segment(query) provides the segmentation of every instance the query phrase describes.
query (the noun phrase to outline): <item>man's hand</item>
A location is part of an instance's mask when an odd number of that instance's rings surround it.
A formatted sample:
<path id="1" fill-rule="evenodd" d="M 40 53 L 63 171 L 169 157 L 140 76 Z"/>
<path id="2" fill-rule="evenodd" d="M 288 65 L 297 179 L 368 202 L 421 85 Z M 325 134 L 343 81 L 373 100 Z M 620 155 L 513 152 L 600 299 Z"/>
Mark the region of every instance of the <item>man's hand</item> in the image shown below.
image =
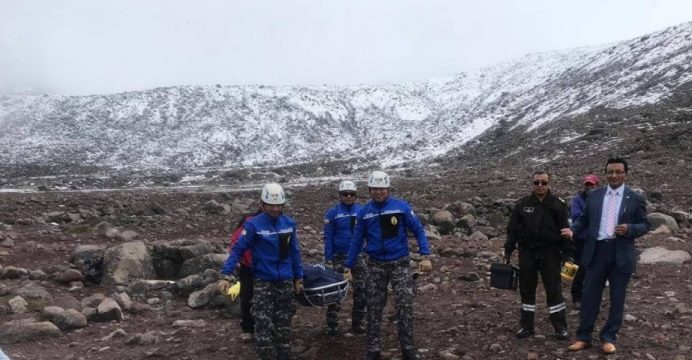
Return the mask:
<path id="1" fill-rule="evenodd" d="M 221 274 L 220 279 L 217 284 L 217 289 L 219 293 L 225 296 L 227 294 L 228 290 L 236 281 L 235 277 L 232 275 Z"/>
<path id="2" fill-rule="evenodd" d="M 565 238 L 571 239 L 573 235 L 573 233 L 571 229 L 569 228 L 564 228 L 560 230 L 561 236 Z"/>
<path id="3" fill-rule="evenodd" d="M 419 271 L 424 273 L 428 272 L 431 272 L 433 269 L 432 264 L 429 258 L 429 256 L 424 256 L 420 262 L 419 265 Z"/>
<path id="4" fill-rule="evenodd" d="M 348 282 L 352 282 L 353 280 L 351 270 L 350 268 L 344 268 L 343 275 L 344 279 L 348 281 Z"/>
<path id="5" fill-rule="evenodd" d="M 302 294 L 304 290 L 304 288 L 303 279 L 295 279 L 294 282 L 294 289 L 296 294 Z"/>
<path id="6" fill-rule="evenodd" d="M 627 234 L 628 226 L 627 224 L 620 224 L 615 226 L 615 234 L 619 236 L 623 236 Z"/>

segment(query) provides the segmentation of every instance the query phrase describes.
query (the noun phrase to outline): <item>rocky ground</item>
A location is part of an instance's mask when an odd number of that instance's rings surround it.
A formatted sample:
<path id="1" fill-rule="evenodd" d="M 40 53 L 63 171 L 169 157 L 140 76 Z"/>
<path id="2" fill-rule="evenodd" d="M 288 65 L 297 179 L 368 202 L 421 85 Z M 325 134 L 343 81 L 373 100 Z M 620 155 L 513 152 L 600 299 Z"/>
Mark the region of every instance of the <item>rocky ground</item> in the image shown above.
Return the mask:
<path id="1" fill-rule="evenodd" d="M 7 192 L 0 195 L 0 347 L 13 359 L 111 359 L 134 358 L 211 359 L 255 359 L 252 344 L 241 343 L 235 304 L 213 293 L 213 284 L 229 235 L 240 214 L 251 210 L 259 188 L 251 186 L 240 192 L 237 187 L 181 189 L 166 188 L 99 191 L 67 191 Z M 460 167 L 454 170 L 407 170 L 394 175 L 395 195 L 409 200 L 426 224 L 433 250 L 434 272 L 418 277 L 415 313 L 415 337 L 422 359 L 590 359 L 603 358 L 597 348 L 574 354 L 565 350 L 568 342 L 554 340 L 543 302 L 538 301 L 537 336 L 519 341 L 513 336 L 518 320 L 519 295 L 515 292 L 489 287 L 489 266 L 500 259 L 508 212 L 513 201 L 528 191 L 528 175 L 535 164 L 515 163 L 508 159 L 486 166 Z M 631 183 L 647 193 L 650 212 L 658 230 L 638 240 L 641 253 L 658 246 L 675 252 L 661 255 L 666 261 L 639 265 L 628 292 L 625 323 L 619 343 L 619 353 L 609 358 L 632 359 L 692 359 L 692 274 L 689 254 L 692 250 L 692 238 L 689 172 L 690 158 L 651 158 L 642 152 L 634 154 Z M 341 335 L 332 338 L 324 333 L 324 309 L 297 306 L 293 326 L 293 352 L 298 359 L 358 359 L 364 352 L 365 337 L 348 333 L 351 300 L 345 301 L 341 316 Z M 292 184 L 290 177 L 286 183 L 290 203 L 285 210 L 298 220 L 304 261 L 320 262 L 323 249 L 321 241 L 322 213 L 337 200 L 334 182 Z M 591 167 L 600 168 L 600 161 L 573 168 L 553 164 L 556 192 L 564 196 L 579 190 L 579 176 Z M 395 324 L 391 316 L 383 324 L 386 358 L 398 358 Z M 568 305 L 570 330 L 575 329 L 579 312 Z"/>

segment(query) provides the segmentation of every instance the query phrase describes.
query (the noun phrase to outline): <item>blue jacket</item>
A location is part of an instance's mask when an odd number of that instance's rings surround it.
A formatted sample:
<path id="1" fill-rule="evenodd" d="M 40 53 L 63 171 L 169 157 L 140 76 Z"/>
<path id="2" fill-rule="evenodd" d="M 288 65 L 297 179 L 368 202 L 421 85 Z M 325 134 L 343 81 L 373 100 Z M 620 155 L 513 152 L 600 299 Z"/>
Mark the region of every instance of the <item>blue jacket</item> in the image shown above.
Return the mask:
<path id="1" fill-rule="evenodd" d="M 636 264 L 635 238 L 642 236 L 650 230 L 650 224 L 647 217 L 645 200 L 638 194 L 626 186 L 624 190 L 623 197 L 618 217 L 617 224 L 628 224 L 627 234 L 615 237 L 615 258 L 618 271 L 625 273 L 634 273 Z M 588 195 L 584 211 L 571 226 L 572 230 L 576 235 L 582 231 L 587 231 L 581 262 L 583 266 L 589 266 L 596 255 L 596 245 L 602 212 L 603 202 L 608 186 L 591 191 Z"/>
<path id="2" fill-rule="evenodd" d="M 282 215 L 275 219 L 265 212 L 253 218 L 245 223 L 243 231 L 238 241 L 232 250 L 221 271 L 224 274 L 231 274 L 234 270 L 237 263 L 247 249 L 251 249 L 253 254 L 252 264 L 254 277 L 266 281 L 278 281 L 298 279 L 303 277 L 303 271 L 299 243 L 296 233 L 296 222 L 288 216 Z"/>
<path id="3" fill-rule="evenodd" d="M 581 215 L 585 209 L 586 203 L 586 199 L 588 194 L 584 191 L 581 191 L 572 199 L 570 209 L 570 215 L 572 223 L 576 222 L 576 221 Z M 574 235 L 574 241 L 582 241 L 586 239 L 587 233 L 586 228 L 579 233 Z"/>
<path id="4" fill-rule="evenodd" d="M 345 266 L 351 268 L 354 264 L 357 257 L 363 248 L 363 241 L 365 241 L 365 252 L 371 258 L 377 261 L 384 262 L 393 261 L 409 255 L 409 247 L 407 233 L 407 229 L 413 233 L 416 237 L 421 255 L 429 255 L 430 251 L 423 227 L 408 203 L 397 198 L 387 197 L 381 204 L 373 201 L 368 202 L 358 213 L 353 237 L 350 244 L 348 257 Z"/>
<path id="5" fill-rule="evenodd" d="M 334 254 L 346 255 L 348 252 L 353 233 L 357 213 L 363 207 L 357 203 L 350 205 L 339 203 L 326 212 L 324 220 L 324 243 L 325 241 L 324 256 L 326 261 L 332 261 Z"/>

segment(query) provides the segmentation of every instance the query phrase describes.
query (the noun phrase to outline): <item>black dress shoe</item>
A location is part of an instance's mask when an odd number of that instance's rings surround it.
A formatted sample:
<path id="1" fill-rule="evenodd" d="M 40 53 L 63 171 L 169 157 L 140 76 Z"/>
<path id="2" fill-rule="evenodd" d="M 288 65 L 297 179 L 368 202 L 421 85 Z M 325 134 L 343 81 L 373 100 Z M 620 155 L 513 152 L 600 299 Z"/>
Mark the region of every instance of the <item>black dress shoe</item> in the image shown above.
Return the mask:
<path id="1" fill-rule="evenodd" d="M 517 339 L 521 339 L 534 335 L 534 330 L 532 329 L 525 329 L 521 328 L 516 334 Z"/>
<path id="2" fill-rule="evenodd" d="M 366 331 L 365 327 L 362 325 L 357 325 L 352 327 L 352 332 L 356 334 L 364 334 Z"/>
<path id="3" fill-rule="evenodd" d="M 569 338 L 569 334 L 567 330 L 559 330 L 561 331 L 556 330 L 555 337 L 559 340 L 566 340 Z"/>
<path id="4" fill-rule="evenodd" d="M 368 351 L 365 356 L 365 360 L 380 360 L 380 352 L 374 352 Z"/>

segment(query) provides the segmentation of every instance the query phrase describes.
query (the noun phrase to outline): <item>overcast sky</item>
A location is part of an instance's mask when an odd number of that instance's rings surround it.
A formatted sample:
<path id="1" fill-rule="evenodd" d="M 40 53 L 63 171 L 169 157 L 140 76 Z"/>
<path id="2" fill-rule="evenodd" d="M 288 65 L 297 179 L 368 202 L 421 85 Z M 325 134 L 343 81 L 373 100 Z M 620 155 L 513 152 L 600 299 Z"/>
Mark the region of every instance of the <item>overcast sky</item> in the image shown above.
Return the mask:
<path id="1" fill-rule="evenodd" d="M 79 94 L 109 93 L 174 85 L 240 84 L 294 85 L 303 84 L 370 84 L 416 80 L 450 75 L 539 51 L 557 50 L 624 40 L 692 20 L 692 0 L 591 0 L 571 1 L 549 0 L 320 0 L 308 1 L 282 0 L 189 0 L 0 0 L 0 90 L 32 89 L 46 93 Z"/>

